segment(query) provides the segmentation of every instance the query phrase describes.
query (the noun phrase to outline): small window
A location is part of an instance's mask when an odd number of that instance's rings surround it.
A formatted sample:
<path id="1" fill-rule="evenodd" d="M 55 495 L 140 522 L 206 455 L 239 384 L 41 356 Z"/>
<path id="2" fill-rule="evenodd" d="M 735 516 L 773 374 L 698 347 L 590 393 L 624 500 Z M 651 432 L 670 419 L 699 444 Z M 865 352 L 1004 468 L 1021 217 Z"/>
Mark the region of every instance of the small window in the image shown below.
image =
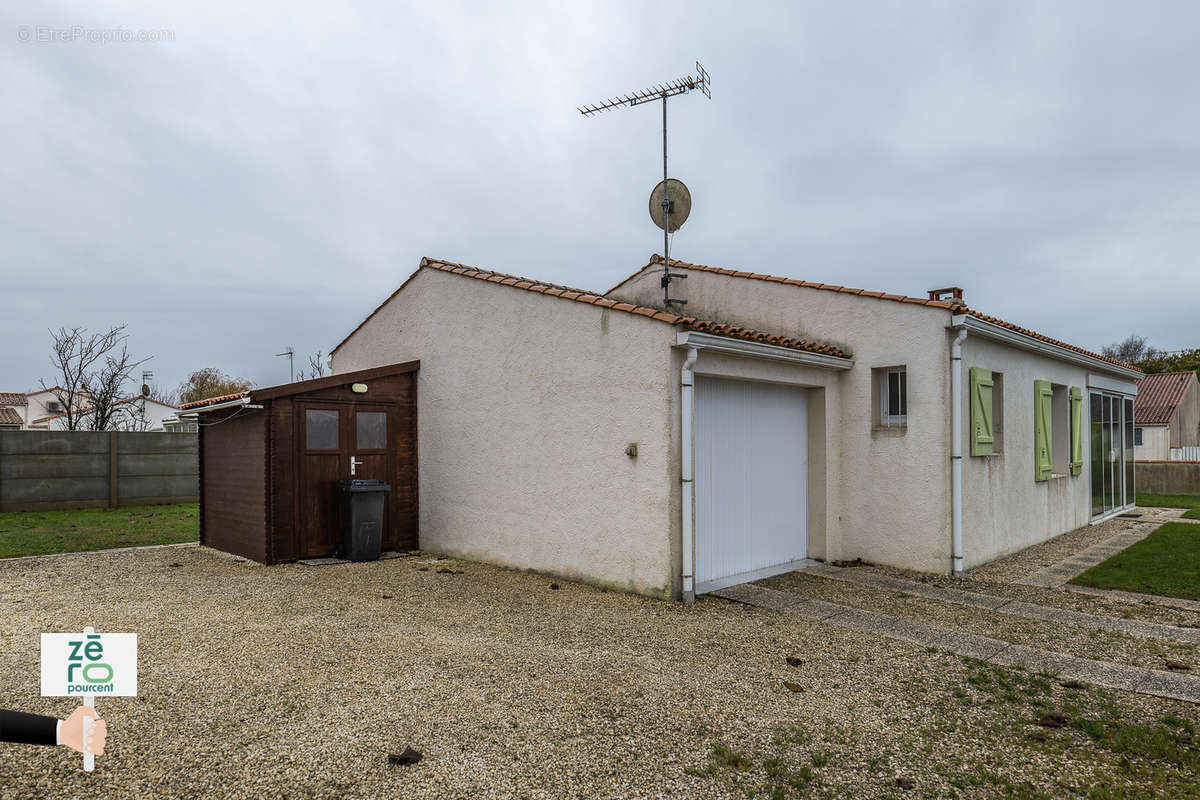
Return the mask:
<path id="1" fill-rule="evenodd" d="M 58 401 L 46 401 L 46 408 L 48 412 L 55 413 L 60 413 L 62 410 L 62 404 Z"/>
<path id="2" fill-rule="evenodd" d="M 879 383 L 878 390 L 879 425 L 886 427 L 907 426 L 907 388 L 906 369 L 902 367 L 894 367 L 877 370 Z"/>
<path id="3" fill-rule="evenodd" d="M 1143 428 L 1137 426 L 1134 431 L 1134 440 L 1135 446 L 1143 446 Z"/>
<path id="4" fill-rule="evenodd" d="M 305 413 L 306 431 L 306 450 L 335 450 L 339 448 L 339 414 L 338 410 L 313 409 L 307 409 Z"/>
<path id="5" fill-rule="evenodd" d="M 387 412 L 356 412 L 356 445 L 359 450 L 385 449 L 387 445 Z"/>

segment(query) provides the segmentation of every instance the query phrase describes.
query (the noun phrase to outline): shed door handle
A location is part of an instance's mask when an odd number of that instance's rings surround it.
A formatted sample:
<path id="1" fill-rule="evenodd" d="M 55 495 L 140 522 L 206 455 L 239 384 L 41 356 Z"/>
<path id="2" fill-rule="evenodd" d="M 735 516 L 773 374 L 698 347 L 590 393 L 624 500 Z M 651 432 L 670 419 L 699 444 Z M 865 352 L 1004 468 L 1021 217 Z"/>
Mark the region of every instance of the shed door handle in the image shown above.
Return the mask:
<path id="1" fill-rule="evenodd" d="M 356 473 L 356 467 L 362 464 L 364 462 L 358 461 L 355 456 L 350 456 L 350 473 L 353 477 Z"/>

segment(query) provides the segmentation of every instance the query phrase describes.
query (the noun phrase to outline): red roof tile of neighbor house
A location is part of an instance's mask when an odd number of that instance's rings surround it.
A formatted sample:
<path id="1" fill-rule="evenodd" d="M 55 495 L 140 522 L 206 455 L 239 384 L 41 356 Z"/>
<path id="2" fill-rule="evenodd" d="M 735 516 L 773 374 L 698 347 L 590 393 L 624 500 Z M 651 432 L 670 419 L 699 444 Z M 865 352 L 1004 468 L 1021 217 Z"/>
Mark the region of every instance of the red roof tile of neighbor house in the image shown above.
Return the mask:
<path id="1" fill-rule="evenodd" d="M 1138 368 L 1053 338 L 1037 332 L 980 312 L 970 308 L 960 300 L 935 300 L 845 287 L 763 274 L 695 264 L 672 259 L 670 264 L 681 268 L 815 289 L 834 291 L 842 293 L 944 309 L 957 314 L 966 314 L 1044 342 L 1051 344 L 1128 369 L 1141 372 Z M 610 294 L 625 283 L 647 268 L 643 267 L 623 280 L 605 294 Z M 654 254 L 646 266 L 663 263 L 662 255 Z"/>
<path id="2" fill-rule="evenodd" d="M 22 406 L 28 404 L 27 395 L 22 393 L 4 392 L 0 392 L 0 406 Z"/>
<path id="3" fill-rule="evenodd" d="M 538 281 L 456 263 L 427 258 L 423 258 L 418 272 L 427 268 L 451 273 L 480 280 L 642 316 L 678 326 L 684 329 L 775 345 L 827 355 L 846 358 L 847 354 L 834 346 L 678 314 L 659 309 L 620 302 L 580 289 Z M 417 273 L 411 277 L 386 299 L 332 350 L 338 349 L 408 284 Z"/>
<path id="4" fill-rule="evenodd" d="M 10 425 L 14 424 L 19 425 L 23 423 L 22 417 L 12 408 L 4 407 L 0 407 L 0 424 L 5 425 Z"/>
<path id="5" fill-rule="evenodd" d="M 1181 372 L 1149 374 L 1138 380 L 1138 393 L 1135 405 L 1135 423 L 1140 424 L 1169 424 L 1176 413 L 1190 386 L 1196 382 L 1196 372 Z"/>
<path id="6" fill-rule="evenodd" d="M 249 395 L 250 391 L 241 392 L 197 400 L 182 404 L 177 407 L 181 410 L 195 408 L 201 406 L 238 399 Z"/>

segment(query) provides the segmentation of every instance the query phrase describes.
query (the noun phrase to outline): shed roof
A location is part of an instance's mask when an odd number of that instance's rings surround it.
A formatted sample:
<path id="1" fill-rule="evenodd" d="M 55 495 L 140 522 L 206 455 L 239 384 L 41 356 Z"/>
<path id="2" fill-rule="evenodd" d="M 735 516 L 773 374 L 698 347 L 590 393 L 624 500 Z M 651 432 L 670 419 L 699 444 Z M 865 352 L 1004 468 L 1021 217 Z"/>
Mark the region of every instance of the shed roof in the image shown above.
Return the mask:
<path id="1" fill-rule="evenodd" d="M 411 276 L 330 351 L 335 352 L 392 299 L 423 269 L 432 269 L 537 293 L 642 316 L 690 330 L 741 339 L 844 358 L 848 357 L 847 353 L 830 345 L 679 314 L 659 309 L 620 302 L 583 290 L 435 259 L 423 258 L 417 271 Z"/>
<path id="2" fill-rule="evenodd" d="M 1189 389 L 1197 384 L 1196 372 L 1183 372 L 1161 373 L 1149 374 L 1138 380 L 1138 393 L 1135 405 L 1135 420 L 1137 424 L 1170 424 Z"/>
<path id="3" fill-rule="evenodd" d="M 1034 331 L 972 309 L 960 300 L 935 300 L 846 287 L 764 274 L 696 264 L 671 259 L 670 266 L 731 276 L 828 291 L 948 310 L 955 314 L 966 314 L 1038 340 L 1082 354 L 1123 368 L 1140 372 L 1138 368 Z M 610 294 L 650 266 L 663 263 L 662 255 L 653 254 L 648 264 L 623 280 L 605 294 Z"/>
<path id="4" fill-rule="evenodd" d="M 409 361 L 400 363 L 343 373 L 268 387 L 256 388 L 241 392 L 189 402 L 179 406 L 179 410 L 199 410 L 203 407 L 247 397 L 252 402 L 258 402 L 296 395 L 409 372 L 413 372 L 419 369 L 420 361 Z"/>

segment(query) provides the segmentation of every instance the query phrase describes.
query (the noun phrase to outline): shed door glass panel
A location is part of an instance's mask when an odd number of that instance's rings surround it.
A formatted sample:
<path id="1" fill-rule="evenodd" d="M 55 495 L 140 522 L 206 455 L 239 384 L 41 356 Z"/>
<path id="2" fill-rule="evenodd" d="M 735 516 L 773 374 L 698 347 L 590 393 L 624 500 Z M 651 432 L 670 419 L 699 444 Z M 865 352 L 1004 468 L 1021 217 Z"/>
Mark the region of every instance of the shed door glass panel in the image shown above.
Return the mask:
<path id="1" fill-rule="evenodd" d="M 320 409 L 307 409 L 305 413 L 305 434 L 306 450 L 337 450 L 339 446 L 339 414 L 338 410 Z"/>
<path id="2" fill-rule="evenodd" d="M 382 450 L 387 448 L 387 412 L 361 411 L 356 413 L 356 446 L 358 450 Z"/>

